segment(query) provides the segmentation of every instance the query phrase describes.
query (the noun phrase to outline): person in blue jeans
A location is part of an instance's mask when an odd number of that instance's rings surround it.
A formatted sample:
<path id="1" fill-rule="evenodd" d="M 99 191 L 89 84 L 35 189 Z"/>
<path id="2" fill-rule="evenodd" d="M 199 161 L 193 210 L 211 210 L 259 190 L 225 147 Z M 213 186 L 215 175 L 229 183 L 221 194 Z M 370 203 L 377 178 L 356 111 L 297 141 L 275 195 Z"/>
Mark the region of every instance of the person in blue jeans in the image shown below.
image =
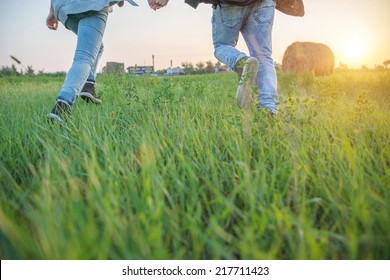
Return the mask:
<path id="1" fill-rule="evenodd" d="M 104 49 L 102 41 L 108 16 L 108 12 L 113 4 L 123 5 L 123 1 L 103 0 L 51 0 L 50 12 L 46 20 L 46 24 L 49 29 L 57 30 L 59 21 L 68 29 L 74 32 L 77 36 L 77 44 L 72 65 L 67 74 L 61 89 L 56 99 L 56 103 L 47 118 L 62 123 L 64 115 L 69 115 L 71 108 L 79 94 L 85 100 L 97 104 L 101 103 L 100 98 L 96 95 L 94 86 L 95 82 L 97 65 Z M 155 0 L 148 0 L 149 6 L 153 9 L 159 8 L 159 5 L 155 3 Z M 131 0 L 127 0 L 131 5 L 137 5 Z"/>
<path id="2" fill-rule="evenodd" d="M 273 115 L 277 113 L 278 109 L 277 77 L 272 56 L 272 32 L 275 9 L 275 0 L 185 0 L 185 2 L 195 8 L 202 2 L 213 4 L 212 31 L 215 57 L 230 68 L 236 71 L 239 76 L 239 82 L 236 95 L 237 105 L 241 108 L 246 109 L 250 107 L 252 103 L 252 94 L 254 86 L 257 86 L 258 96 L 258 102 L 257 107 L 259 110 L 264 109 L 268 111 Z M 249 56 L 236 48 L 240 31 L 248 47 Z M 169 0 L 157 0 L 161 7 L 166 5 Z"/>
<path id="3" fill-rule="evenodd" d="M 229 4 L 222 4 L 213 9 L 212 24 L 212 30 L 215 57 L 229 67 L 237 72 L 240 78 L 236 96 L 238 107 L 246 109 L 251 105 L 252 91 L 252 86 L 256 84 L 258 93 L 258 102 L 257 107 L 259 110 L 263 108 L 275 115 L 278 109 L 277 78 L 272 55 L 272 31 L 275 8 L 275 2 L 272 0 L 260 0 L 253 3 L 247 6 L 237 6 Z M 240 31 L 249 50 L 250 57 L 235 48 Z"/>

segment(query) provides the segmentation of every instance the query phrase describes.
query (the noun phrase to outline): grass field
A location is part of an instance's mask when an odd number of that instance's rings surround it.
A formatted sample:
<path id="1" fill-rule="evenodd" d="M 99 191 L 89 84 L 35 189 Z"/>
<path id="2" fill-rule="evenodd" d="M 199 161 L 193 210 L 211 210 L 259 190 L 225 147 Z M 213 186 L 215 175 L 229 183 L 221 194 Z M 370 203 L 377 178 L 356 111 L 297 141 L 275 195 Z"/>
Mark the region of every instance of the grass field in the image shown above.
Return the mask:
<path id="1" fill-rule="evenodd" d="M 225 74 L 163 78 L 112 77 L 100 76 L 98 87 L 104 104 L 96 106 L 77 100 L 66 128 L 48 124 L 45 118 L 53 104 L 63 79 L 39 77 L 18 77 L 0 78 L 0 259 L 390 259 L 390 71 L 350 71 L 335 73 L 328 77 L 279 74 L 280 114 L 273 120 L 255 110 L 241 111 L 235 105 L 236 76 Z"/>

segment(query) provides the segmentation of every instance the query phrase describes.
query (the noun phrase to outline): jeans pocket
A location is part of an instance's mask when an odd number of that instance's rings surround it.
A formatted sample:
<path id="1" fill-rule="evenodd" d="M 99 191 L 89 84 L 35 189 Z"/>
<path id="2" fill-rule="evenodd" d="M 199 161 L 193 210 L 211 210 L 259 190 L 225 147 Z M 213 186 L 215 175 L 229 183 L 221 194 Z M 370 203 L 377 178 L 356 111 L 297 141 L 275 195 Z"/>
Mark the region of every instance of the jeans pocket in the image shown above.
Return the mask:
<path id="1" fill-rule="evenodd" d="M 220 8 L 221 19 L 222 23 L 225 27 L 232 28 L 236 27 L 241 24 L 243 11 L 242 7 L 236 6 L 226 5 L 222 4 Z"/>
<path id="2" fill-rule="evenodd" d="M 271 23 L 273 20 L 275 8 L 275 2 L 272 0 L 264 0 L 260 2 L 259 3 L 256 8 L 256 12 L 254 13 L 254 17 L 256 21 L 263 24 L 266 23 Z"/>

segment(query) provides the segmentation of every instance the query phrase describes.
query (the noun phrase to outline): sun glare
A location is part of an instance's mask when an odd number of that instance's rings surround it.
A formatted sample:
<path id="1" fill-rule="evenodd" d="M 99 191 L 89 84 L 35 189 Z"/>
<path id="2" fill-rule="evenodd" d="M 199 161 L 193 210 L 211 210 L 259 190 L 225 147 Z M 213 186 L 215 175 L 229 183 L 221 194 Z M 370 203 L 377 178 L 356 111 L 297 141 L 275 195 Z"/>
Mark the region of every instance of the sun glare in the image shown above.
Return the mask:
<path id="1" fill-rule="evenodd" d="M 364 40 L 355 38 L 356 39 L 350 39 L 346 41 L 344 45 L 344 49 L 345 59 L 349 62 L 353 64 L 355 64 L 362 63 L 365 59 L 367 55 L 367 44 Z"/>
<path id="2" fill-rule="evenodd" d="M 347 46 L 347 53 L 350 58 L 357 59 L 361 58 L 364 54 L 365 49 L 364 45 L 360 42 L 350 42 Z"/>

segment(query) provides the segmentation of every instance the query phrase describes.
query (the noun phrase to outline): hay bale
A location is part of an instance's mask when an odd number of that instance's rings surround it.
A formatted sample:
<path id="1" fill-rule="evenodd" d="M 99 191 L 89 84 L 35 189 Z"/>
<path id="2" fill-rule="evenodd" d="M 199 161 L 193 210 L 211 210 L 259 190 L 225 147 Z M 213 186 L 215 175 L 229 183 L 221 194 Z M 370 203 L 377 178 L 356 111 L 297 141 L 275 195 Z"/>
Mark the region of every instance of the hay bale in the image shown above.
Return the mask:
<path id="1" fill-rule="evenodd" d="M 282 63 L 282 68 L 283 72 L 292 72 L 296 73 L 305 72 L 310 72 L 316 75 L 329 75 L 333 72 L 334 66 L 334 56 L 332 51 L 327 45 L 319 43 L 305 42 L 295 42 L 287 48 L 284 55 Z"/>

